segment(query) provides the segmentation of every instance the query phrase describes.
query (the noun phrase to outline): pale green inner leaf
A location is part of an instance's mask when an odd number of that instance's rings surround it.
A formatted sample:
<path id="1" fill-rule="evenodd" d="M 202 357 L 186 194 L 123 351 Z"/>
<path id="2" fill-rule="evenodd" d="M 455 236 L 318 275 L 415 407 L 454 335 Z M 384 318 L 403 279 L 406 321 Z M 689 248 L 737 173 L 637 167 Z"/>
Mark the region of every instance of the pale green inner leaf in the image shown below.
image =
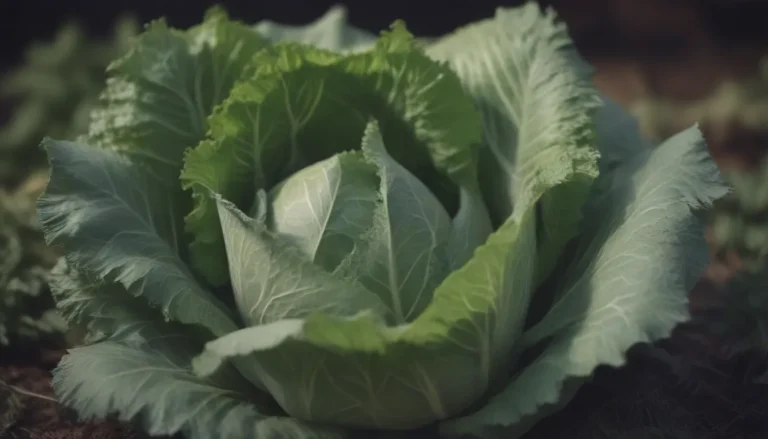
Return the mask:
<path id="1" fill-rule="evenodd" d="M 433 291 L 450 271 L 447 243 L 451 233 L 451 219 L 440 202 L 421 181 L 398 163 L 388 154 L 376 122 L 368 124 L 364 137 L 362 149 L 367 159 L 378 167 L 381 181 L 380 197 L 381 201 L 376 208 L 371 229 L 363 239 L 359 250 L 352 254 L 348 266 L 368 289 L 378 295 L 392 310 L 398 323 L 409 322 L 416 318 L 431 301 Z"/>
<path id="2" fill-rule="evenodd" d="M 290 41 L 311 45 L 323 49 L 338 52 L 357 52 L 369 49 L 376 41 L 376 36 L 367 31 L 352 26 L 347 23 L 347 12 L 345 7 L 339 4 L 329 8 L 324 15 L 311 23 L 297 26 L 279 23 L 269 20 L 263 20 L 254 26 L 255 30 L 273 42 Z"/>
<path id="3" fill-rule="evenodd" d="M 363 234 L 372 227 L 374 211 L 379 197 L 378 193 L 379 181 L 376 171 L 376 167 L 366 162 L 360 152 L 351 152 L 334 155 L 330 158 L 307 167 L 296 173 L 270 191 L 269 228 L 301 250 L 308 260 L 330 272 L 335 271 L 344 259 L 356 249 Z"/>
<path id="4" fill-rule="evenodd" d="M 369 311 L 382 318 L 387 316 L 388 310 L 377 296 L 352 280 L 339 279 L 324 271 L 303 254 L 296 246 L 267 230 L 266 225 L 247 217 L 232 204 L 218 197 L 218 209 L 224 235 L 233 290 L 238 307 L 245 322 L 250 325 L 259 325 L 283 319 L 304 317 L 313 312 L 322 312 L 335 316 L 351 316 L 363 311 Z"/>

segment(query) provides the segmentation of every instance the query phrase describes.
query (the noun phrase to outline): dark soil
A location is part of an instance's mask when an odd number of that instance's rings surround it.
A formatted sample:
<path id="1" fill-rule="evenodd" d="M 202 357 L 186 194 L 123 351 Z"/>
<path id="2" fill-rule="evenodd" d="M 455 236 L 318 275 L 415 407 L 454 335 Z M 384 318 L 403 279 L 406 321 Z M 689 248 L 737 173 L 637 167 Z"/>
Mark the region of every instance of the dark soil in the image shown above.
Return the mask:
<path id="1" fill-rule="evenodd" d="M 768 436 L 768 354 L 748 351 L 734 354 L 732 340 L 720 339 L 691 325 L 682 325 L 674 331 L 671 338 L 650 346 L 646 345 L 636 346 L 628 355 L 628 364 L 621 368 L 602 367 L 597 370 L 591 383 L 584 385 L 565 409 L 538 424 L 524 439 L 762 439 Z M 701 315 L 719 307 L 724 284 L 736 271 L 739 263 L 714 261 L 690 295 L 690 309 L 693 315 Z"/>
<path id="2" fill-rule="evenodd" d="M 670 339 L 653 347 L 643 346 L 632 350 L 628 366 L 618 369 L 603 367 L 598 370 L 593 381 L 582 388 L 572 402 L 562 411 L 540 423 L 527 435 L 525 439 L 643 439 L 648 438 L 671 439 L 755 439 L 768 437 L 768 384 L 755 383 L 756 379 L 767 372 L 768 362 L 762 354 L 746 353 L 733 357 L 725 357 L 723 343 L 683 326 Z M 0 365 L 0 380 L 6 387 L 0 389 L 0 439 L 137 439 L 146 437 L 127 425 L 112 421 L 78 422 L 75 415 L 51 400 L 50 373 L 64 353 L 63 348 L 30 346 L 5 352 Z M 704 280 L 696 291 L 698 297 L 705 298 L 717 290 L 713 282 Z M 695 306 L 707 309 L 707 298 Z"/>
<path id="3" fill-rule="evenodd" d="M 31 346 L 27 348 L 15 348 L 8 352 L 4 351 L 0 367 L 0 384 L 5 384 L 4 389 L 0 386 L 0 439 L 137 439 L 145 437 L 126 425 L 110 421 L 88 422 L 78 422 L 76 416 L 48 398 L 53 398 L 50 382 L 51 377 L 50 373 L 65 351 L 54 347 Z"/>
<path id="4" fill-rule="evenodd" d="M 670 439 L 751 439 L 765 438 L 768 433 L 768 385 L 741 384 L 729 371 L 733 365 L 717 367 L 683 363 L 685 376 L 675 375 L 661 360 L 638 356 L 629 365 L 621 369 L 600 369 L 593 383 L 582 388 L 578 395 L 564 410 L 540 423 L 529 434 L 525 439 L 557 438 L 580 439 L 642 439 L 647 438 Z"/>

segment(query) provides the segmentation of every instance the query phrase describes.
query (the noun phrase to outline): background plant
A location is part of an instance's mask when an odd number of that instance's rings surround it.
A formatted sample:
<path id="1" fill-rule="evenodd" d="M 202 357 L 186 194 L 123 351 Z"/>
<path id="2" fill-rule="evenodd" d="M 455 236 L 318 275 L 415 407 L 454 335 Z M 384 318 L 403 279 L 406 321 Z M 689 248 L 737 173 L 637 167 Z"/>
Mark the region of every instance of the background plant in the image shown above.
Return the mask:
<path id="1" fill-rule="evenodd" d="M 52 41 L 30 43 L 25 52 L 23 63 L 13 68 L 0 78 L 0 97 L 3 105 L 11 108 L 10 118 L 0 126 L 0 186 L 15 186 L 35 168 L 44 166 L 44 155 L 39 149 L 40 139 L 49 136 L 65 139 L 73 139 L 87 130 L 91 111 L 104 87 L 106 76 L 106 67 L 115 59 L 125 52 L 140 29 L 137 20 L 131 16 L 126 16 L 118 20 L 110 37 L 103 39 L 90 37 L 81 26 L 74 22 L 67 23 L 58 30 Z"/>
<path id="2" fill-rule="evenodd" d="M 652 95 L 644 98 L 633 106 L 633 112 L 639 119 L 645 133 L 651 138 L 658 139 L 686 124 L 697 121 L 722 149 L 723 176 L 732 188 L 731 193 L 716 201 L 709 215 L 709 230 L 710 242 L 718 269 L 725 272 L 725 279 L 716 280 L 720 292 L 715 303 L 694 318 L 692 326 L 717 339 L 716 357 L 749 363 L 742 372 L 746 379 L 765 380 L 768 365 L 768 161 L 768 58 L 760 63 L 759 75 L 755 78 L 741 81 L 726 81 L 708 96 L 694 103 L 678 102 Z M 743 136 L 733 135 L 740 132 L 753 133 L 757 145 L 740 145 Z M 737 156 L 734 161 L 728 155 Z M 745 157 L 738 157 L 745 151 Z"/>
<path id="3" fill-rule="evenodd" d="M 87 131 L 90 115 L 105 85 L 107 65 L 124 52 L 140 29 L 134 17 L 127 16 L 118 20 L 111 37 L 104 39 L 89 37 L 78 23 L 68 23 L 61 27 L 52 41 L 32 43 L 26 50 L 23 64 L 13 68 L 0 78 L 0 104 L 10 109 L 10 117 L 0 125 L 0 347 L 16 340 L 36 340 L 42 336 L 57 335 L 64 329 L 63 322 L 56 311 L 47 283 L 47 274 L 57 256 L 45 245 L 34 204 L 48 179 L 44 154 L 39 145 L 42 137 L 51 136 L 72 139 Z"/>
<path id="4" fill-rule="evenodd" d="M 44 186 L 47 176 L 43 173 L 37 173 L 18 189 L 10 194 L 0 189 L 0 346 L 6 345 L 18 338 L 33 340 L 42 336 L 60 333 L 65 329 L 64 323 L 57 313 L 47 285 L 47 274 L 56 258 L 52 251 L 46 246 L 41 233 L 41 226 L 35 212 L 34 202 Z"/>

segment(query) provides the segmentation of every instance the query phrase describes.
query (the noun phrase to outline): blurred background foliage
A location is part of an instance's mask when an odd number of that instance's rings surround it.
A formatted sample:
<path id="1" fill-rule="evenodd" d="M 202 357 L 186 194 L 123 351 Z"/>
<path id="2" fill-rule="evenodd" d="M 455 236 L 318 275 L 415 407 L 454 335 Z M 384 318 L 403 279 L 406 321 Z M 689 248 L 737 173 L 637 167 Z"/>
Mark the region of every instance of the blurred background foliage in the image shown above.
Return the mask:
<path id="1" fill-rule="evenodd" d="M 106 79 L 105 71 L 108 64 L 126 51 L 131 40 L 139 31 L 140 27 L 135 17 L 128 16 L 118 19 L 110 39 L 95 39 L 87 35 L 82 27 L 75 22 L 64 24 L 50 41 L 34 41 L 25 49 L 23 61 L 0 78 L 0 98 L 13 109 L 8 119 L 0 128 L 0 185 L 14 187 L 34 169 L 40 167 L 42 154 L 38 150 L 41 139 L 46 136 L 70 140 L 88 128 L 90 110 L 100 94 Z"/>
<path id="2" fill-rule="evenodd" d="M 39 147 L 41 140 L 48 136 L 63 139 L 73 139 L 87 130 L 90 112 L 105 85 L 107 65 L 127 50 L 132 38 L 138 34 L 140 27 L 134 16 L 124 16 L 118 20 L 109 39 L 96 39 L 87 35 L 82 26 L 72 21 L 62 25 L 51 41 L 34 41 L 25 49 L 23 61 L 0 77 L 0 100 L 13 110 L 0 126 L 0 347 L 17 339 L 32 340 L 61 333 L 64 328 L 63 323 L 56 313 L 46 283 L 46 275 L 57 258 L 45 245 L 35 210 L 35 202 L 47 180 L 45 156 Z"/>

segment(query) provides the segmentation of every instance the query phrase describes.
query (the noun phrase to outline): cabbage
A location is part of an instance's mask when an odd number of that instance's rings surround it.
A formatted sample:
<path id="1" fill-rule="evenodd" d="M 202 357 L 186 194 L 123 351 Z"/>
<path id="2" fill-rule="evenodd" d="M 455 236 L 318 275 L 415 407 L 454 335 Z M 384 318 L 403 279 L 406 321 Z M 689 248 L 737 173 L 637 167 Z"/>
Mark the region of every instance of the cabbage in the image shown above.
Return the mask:
<path id="1" fill-rule="evenodd" d="M 552 12 L 530 5 L 497 11 L 495 18 L 475 23 L 428 44 L 414 38 L 399 20 L 377 38 L 347 24 L 339 7 L 305 28 L 267 22 L 251 27 L 230 20 L 220 9 L 211 10 L 201 25 L 184 31 L 169 29 L 162 21 L 151 24 L 128 53 L 110 67 L 111 78 L 87 135 L 76 142 L 45 140 L 52 168 L 50 182 L 38 205 L 47 240 L 66 252 L 54 284 L 59 307 L 67 319 L 89 327 L 88 344 L 71 350 L 55 371 L 53 387 L 61 401 L 84 417 L 115 416 L 140 423 L 151 435 L 182 433 L 190 438 L 344 438 L 373 430 L 441 437 L 515 438 L 564 405 L 599 365 L 621 366 L 631 345 L 661 339 L 688 316 L 686 296 L 709 259 L 700 211 L 727 192 L 697 127 L 690 127 L 654 149 L 640 137 L 636 124 L 619 106 L 600 96 L 591 82 L 591 71 Z"/>

